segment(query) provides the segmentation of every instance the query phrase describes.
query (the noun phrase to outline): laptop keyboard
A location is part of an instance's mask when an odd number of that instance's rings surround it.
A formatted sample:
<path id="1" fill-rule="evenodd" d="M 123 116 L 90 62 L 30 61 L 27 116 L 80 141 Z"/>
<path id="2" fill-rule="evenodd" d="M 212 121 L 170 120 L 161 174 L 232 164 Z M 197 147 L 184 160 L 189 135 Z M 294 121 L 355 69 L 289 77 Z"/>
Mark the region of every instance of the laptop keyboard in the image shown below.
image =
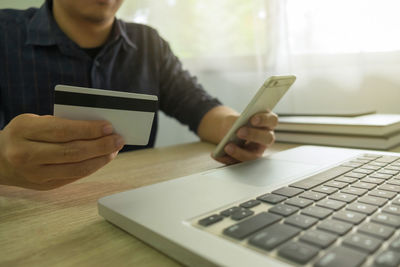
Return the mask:
<path id="1" fill-rule="evenodd" d="M 207 230 L 211 228 L 218 229 L 217 234 L 293 265 L 324 267 L 337 267 L 370 266 L 383 267 L 400 266 L 400 226 L 400 157 L 371 154 L 364 154 L 347 162 L 302 180 L 234 206 L 195 221 L 197 226 Z"/>

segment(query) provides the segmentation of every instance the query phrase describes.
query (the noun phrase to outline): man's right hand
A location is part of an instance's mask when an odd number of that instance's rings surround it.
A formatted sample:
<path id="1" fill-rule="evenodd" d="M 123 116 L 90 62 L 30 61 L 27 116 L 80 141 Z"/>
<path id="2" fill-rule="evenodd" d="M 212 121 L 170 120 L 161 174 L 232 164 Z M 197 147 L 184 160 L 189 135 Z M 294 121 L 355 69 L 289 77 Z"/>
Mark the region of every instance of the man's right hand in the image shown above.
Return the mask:
<path id="1" fill-rule="evenodd" d="M 0 133 L 0 184 L 17 186 L 39 190 L 47 190 L 59 187 L 89 175 L 97 170 L 115 158 L 118 152 L 123 147 L 124 142 L 121 136 L 112 133 L 113 129 L 110 123 L 103 121 L 81 121 L 64 119 L 52 116 L 40 116 L 32 114 L 23 114 L 14 118 Z"/>

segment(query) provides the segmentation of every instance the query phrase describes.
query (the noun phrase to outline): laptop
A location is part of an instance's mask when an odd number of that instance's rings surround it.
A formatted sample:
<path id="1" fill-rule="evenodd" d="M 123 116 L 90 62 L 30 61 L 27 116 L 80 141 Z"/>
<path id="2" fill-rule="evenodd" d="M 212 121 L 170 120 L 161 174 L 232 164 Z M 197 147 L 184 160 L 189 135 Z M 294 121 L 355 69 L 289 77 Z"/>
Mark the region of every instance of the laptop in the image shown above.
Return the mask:
<path id="1" fill-rule="evenodd" d="M 328 267 L 379 266 L 400 266 L 400 154 L 386 152 L 316 146 L 301 146 L 252 161 L 215 169 L 101 198 L 98 202 L 98 213 L 113 224 L 180 262 L 189 266 L 305 266 Z"/>

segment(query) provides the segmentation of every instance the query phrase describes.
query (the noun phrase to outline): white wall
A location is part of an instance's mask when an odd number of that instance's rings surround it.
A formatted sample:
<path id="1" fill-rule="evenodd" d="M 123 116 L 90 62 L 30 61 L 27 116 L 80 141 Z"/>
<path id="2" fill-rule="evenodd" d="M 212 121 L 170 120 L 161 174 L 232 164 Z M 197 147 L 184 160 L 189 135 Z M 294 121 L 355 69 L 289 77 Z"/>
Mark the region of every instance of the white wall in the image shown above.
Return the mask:
<path id="1" fill-rule="evenodd" d="M 21 9 L 25 9 L 31 7 L 38 7 L 45 1 L 43 0 L 0 0 L 0 7 L 1 9 L 6 8 Z"/>
<path id="2" fill-rule="evenodd" d="M 394 53 L 391 61 L 379 54 L 370 56 L 358 56 L 344 67 L 336 64 L 341 61 L 335 59 L 335 63 L 316 59 L 312 62 L 308 60 L 297 60 L 298 63 L 293 65 L 290 72 L 297 76 L 297 81 L 275 110 L 277 112 L 289 113 L 320 112 L 345 112 L 373 110 L 383 113 L 400 113 L 399 101 L 400 97 L 400 53 Z M 256 71 L 256 67 L 251 64 L 240 69 L 222 67 L 223 71 L 217 69 L 218 61 L 205 60 L 200 67 L 192 62 L 183 62 L 185 66 L 194 74 L 209 92 L 220 99 L 223 103 L 232 107 L 240 112 L 251 98 L 266 77 L 273 73 L 261 73 Z M 187 127 L 160 113 L 160 125 L 156 145 L 163 146 L 199 140 Z M 0 0 L 0 8 L 26 8 L 30 6 L 40 6 L 44 0 Z M 351 55 L 344 55 L 344 57 L 351 57 Z M 214 69 L 207 68 L 207 66 L 214 67 Z M 231 64 L 221 64 L 226 66 Z"/>

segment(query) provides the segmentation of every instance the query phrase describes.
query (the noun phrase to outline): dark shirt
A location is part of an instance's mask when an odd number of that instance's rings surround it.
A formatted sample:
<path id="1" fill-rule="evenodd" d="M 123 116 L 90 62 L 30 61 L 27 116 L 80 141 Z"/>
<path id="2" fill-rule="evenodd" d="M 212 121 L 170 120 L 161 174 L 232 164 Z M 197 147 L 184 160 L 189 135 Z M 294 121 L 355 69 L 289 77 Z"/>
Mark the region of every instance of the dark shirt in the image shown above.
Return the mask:
<path id="1" fill-rule="evenodd" d="M 157 31 L 145 25 L 130 23 L 115 19 L 109 39 L 93 57 L 66 36 L 57 25 L 52 14 L 52 2 L 48 0 L 40 9 L 32 8 L 23 11 L 19 10 L 6 9 L 0 10 L 0 129 L 16 116 L 25 113 L 32 113 L 42 115 L 53 114 L 54 88 L 57 84 L 61 84 L 111 90 L 157 95 L 159 99 L 158 109 L 175 118 L 195 132 L 204 114 L 212 108 L 221 104 L 218 100 L 208 95 L 199 83 L 187 71 L 183 70 L 181 63 L 171 50 L 167 42 L 158 35 Z M 154 147 L 157 128 L 157 114 L 156 114 L 149 143 L 146 147 Z M 145 147 L 130 147 L 136 149 Z"/>

